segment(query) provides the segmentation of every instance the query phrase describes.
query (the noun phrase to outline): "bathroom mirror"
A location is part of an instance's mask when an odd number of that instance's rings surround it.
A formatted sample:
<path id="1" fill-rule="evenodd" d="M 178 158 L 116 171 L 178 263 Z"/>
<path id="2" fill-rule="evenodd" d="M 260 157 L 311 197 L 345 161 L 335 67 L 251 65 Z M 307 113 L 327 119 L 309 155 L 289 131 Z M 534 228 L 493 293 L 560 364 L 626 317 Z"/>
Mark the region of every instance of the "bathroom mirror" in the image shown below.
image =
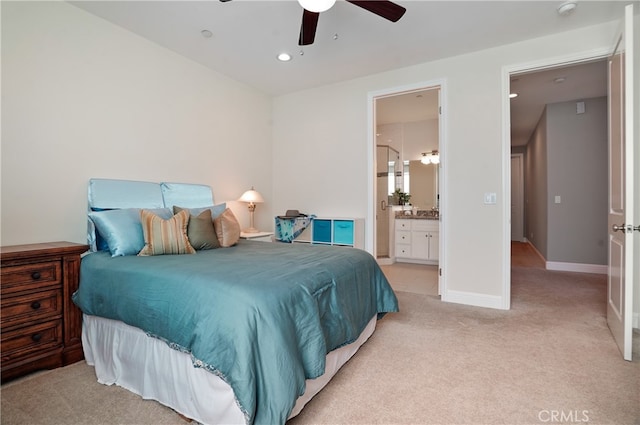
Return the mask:
<path id="1" fill-rule="evenodd" d="M 438 180 L 439 164 L 422 164 L 423 153 L 439 150 L 439 88 L 423 90 L 391 96 L 376 101 L 376 136 L 377 145 L 386 146 L 398 153 L 400 163 L 394 164 L 394 168 L 389 168 L 388 204 L 392 205 L 397 203 L 391 195 L 396 188 L 411 194 L 410 204 L 419 209 L 439 208 Z M 391 169 L 395 173 L 393 183 L 391 179 Z M 386 155 L 379 155 L 385 158 L 391 157 Z"/>
<path id="2" fill-rule="evenodd" d="M 389 207 L 398 204 L 398 197 L 392 194 L 398 189 L 411 195 L 409 202 L 414 208 L 428 210 L 439 207 L 438 180 L 439 164 L 422 164 L 422 153 L 439 150 L 439 87 L 431 87 L 420 90 L 406 92 L 380 97 L 375 100 L 376 128 L 376 192 L 375 196 L 376 226 L 375 237 L 376 255 L 377 259 L 385 259 L 392 255 L 394 220 L 399 206 Z"/>

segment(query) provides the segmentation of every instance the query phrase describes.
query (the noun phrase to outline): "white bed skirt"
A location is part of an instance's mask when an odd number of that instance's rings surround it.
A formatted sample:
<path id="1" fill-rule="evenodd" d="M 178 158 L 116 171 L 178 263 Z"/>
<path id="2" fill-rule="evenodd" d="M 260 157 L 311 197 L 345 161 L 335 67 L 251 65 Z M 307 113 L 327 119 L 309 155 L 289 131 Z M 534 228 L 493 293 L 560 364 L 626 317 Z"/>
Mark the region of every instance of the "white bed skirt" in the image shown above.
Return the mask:
<path id="1" fill-rule="evenodd" d="M 189 354 L 172 349 L 163 341 L 146 335 L 143 331 L 122 322 L 88 315 L 83 315 L 82 339 L 85 358 L 88 364 L 94 366 L 98 382 L 107 385 L 115 384 L 139 395 L 145 399 L 155 400 L 173 409 L 183 415 L 204 424 L 245 424 L 245 418 L 235 400 L 234 394 L 230 386 L 220 378 L 202 368 L 195 368 Z M 375 315 L 356 341 L 331 352 L 327 356 L 325 374 L 315 379 L 306 381 L 306 392 L 298 398 L 294 408 L 289 417 L 296 416 L 308 401 L 324 387 L 335 374 L 356 352 L 373 333 L 376 325 Z"/>

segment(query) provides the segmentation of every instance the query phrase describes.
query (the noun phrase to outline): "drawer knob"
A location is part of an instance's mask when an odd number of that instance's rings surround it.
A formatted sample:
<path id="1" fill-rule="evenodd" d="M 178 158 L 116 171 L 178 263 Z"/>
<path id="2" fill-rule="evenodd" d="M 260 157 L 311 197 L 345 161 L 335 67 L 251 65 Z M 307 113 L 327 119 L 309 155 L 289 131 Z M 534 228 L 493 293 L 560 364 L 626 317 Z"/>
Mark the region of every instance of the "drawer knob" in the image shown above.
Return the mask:
<path id="1" fill-rule="evenodd" d="M 34 342 L 38 342 L 42 339 L 42 335 L 41 333 L 37 333 L 33 335 L 31 337 Z"/>
<path id="2" fill-rule="evenodd" d="M 41 306 L 41 305 L 39 301 L 35 301 L 31 303 L 31 308 L 34 310 L 38 310 Z"/>
<path id="3" fill-rule="evenodd" d="M 40 272 L 36 271 L 34 271 L 31 275 L 32 279 L 37 280 L 41 278 L 41 276 Z"/>

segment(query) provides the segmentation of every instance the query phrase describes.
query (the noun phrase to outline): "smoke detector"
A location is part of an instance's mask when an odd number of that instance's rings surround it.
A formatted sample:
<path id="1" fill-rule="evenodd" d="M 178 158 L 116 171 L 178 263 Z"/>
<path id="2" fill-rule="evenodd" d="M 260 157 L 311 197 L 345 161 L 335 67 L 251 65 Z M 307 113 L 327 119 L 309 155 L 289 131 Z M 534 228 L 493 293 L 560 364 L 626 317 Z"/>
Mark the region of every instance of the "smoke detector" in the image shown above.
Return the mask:
<path id="1" fill-rule="evenodd" d="M 561 16 L 567 16 L 573 12 L 576 9 L 577 5 L 577 1 L 566 1 L 562 3 L 557 7 L 557 13 Z"/>

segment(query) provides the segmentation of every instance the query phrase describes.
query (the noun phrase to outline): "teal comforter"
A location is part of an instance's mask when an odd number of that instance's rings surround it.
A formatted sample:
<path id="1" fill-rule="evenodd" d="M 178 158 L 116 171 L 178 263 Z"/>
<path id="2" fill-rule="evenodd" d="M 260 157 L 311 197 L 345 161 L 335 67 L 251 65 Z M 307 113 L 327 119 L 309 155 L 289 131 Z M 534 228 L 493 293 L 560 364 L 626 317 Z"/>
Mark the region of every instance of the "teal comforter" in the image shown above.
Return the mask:
<path id="1" fill-rule="evenodd" d="M 174 348 L 190 353 L 196 366 L 204 367 L 223 378 L 232 388 L 249 424 L 284 424 L 296 401 L 305 390 L 305 381 L 324 374 L 326 353 L 355 340 L 373 316 L 380 313 L 398 311 L 397 298 L 372 255 L 362 250 L 344 247 L 272 243 L 241 240 L 236 246 L 183 255 L 112 257 L 106 252 L 92 253 L 83 258 L 81 265 L 80 286 L 73 299 L 83 313 L 122 321 L 166 341 Z"/>

